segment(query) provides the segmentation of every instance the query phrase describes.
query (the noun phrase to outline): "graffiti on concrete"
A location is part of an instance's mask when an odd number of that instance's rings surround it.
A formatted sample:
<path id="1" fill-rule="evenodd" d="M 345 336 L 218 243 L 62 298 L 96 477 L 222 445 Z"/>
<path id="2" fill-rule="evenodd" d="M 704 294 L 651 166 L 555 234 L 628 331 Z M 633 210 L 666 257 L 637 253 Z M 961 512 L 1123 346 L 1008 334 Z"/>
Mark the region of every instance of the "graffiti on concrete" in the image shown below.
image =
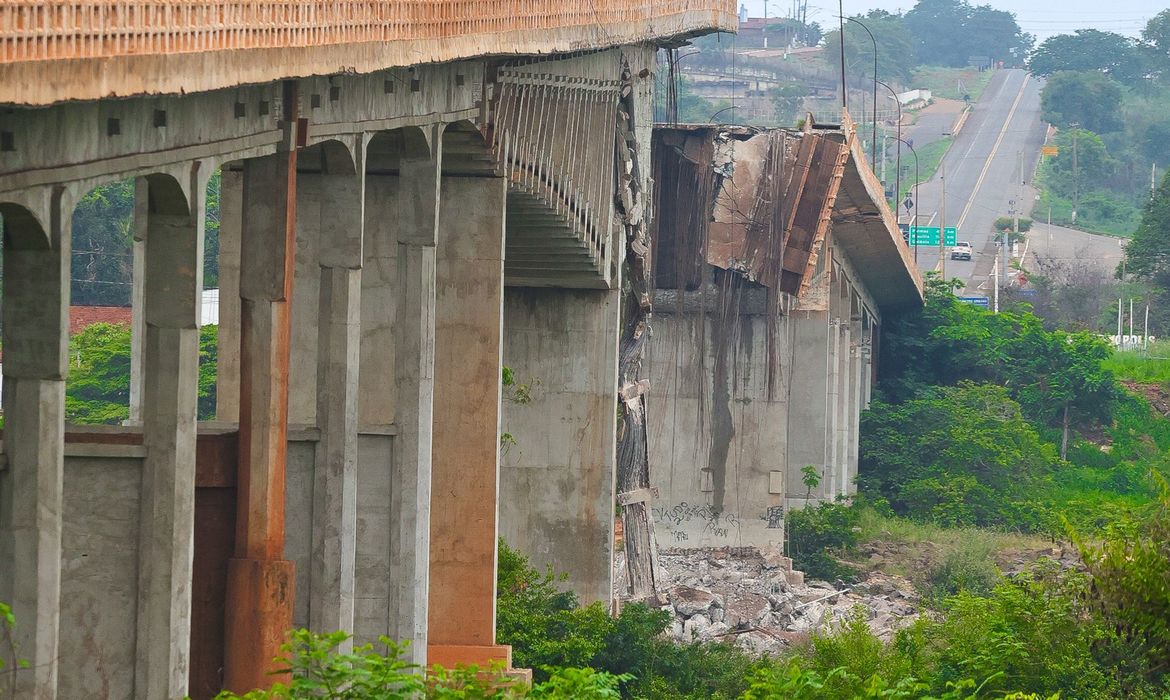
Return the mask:
<path id="1" fill-rule="evenodd" d="M 737 515 L 721 511 L 709 505 L 681 503 L 653 509 L 654 519 L 675 528 L 696 520 L 703 522 L 702 532 L 717 537 L 730 537 L 733 531 L 738 534 L 740 526 L 740 521 Z M 680 540 L 676 533 L 676 541 Z"/>
<path id="2" fill-rule="evenodd" d="M 759 517 L 765 521 L 767 529 L 783 529 L 784 525 L 784 510 L 783 506 L 769 506 L 765 514 Z"/>

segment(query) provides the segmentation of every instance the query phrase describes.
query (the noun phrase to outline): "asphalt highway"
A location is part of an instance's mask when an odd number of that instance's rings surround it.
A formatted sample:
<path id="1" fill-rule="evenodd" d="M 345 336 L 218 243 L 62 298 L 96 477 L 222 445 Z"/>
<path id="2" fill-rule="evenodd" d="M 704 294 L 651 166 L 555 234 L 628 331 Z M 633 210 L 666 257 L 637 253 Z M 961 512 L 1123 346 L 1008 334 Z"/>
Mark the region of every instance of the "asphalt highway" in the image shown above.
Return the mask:
<path id="1" fill-rule="evenodd" d="M 1026 216 L 1032 209 L 1034 194 L 1030 186 L 1047 128 L 1040 118 L 1040 84 L 1022 69 L 999 70 L 992 79 L 947 153 L 934 177 L 919 186 L 914 208 L 908 212 L 904 206 L 899 206 L 899 222 L 917 221 L 918 226 L 958 226 L 957 240 L 970 242 L 976 254 L 970 262 L 949 260 L 949 250 L 941 254 L 938 248 L 918 247 L 917 264 L 923 271 L 940 270 L 948 277 L 963 279 L 967 294 L 991 296 L 988 280 L 996 255 L 993 224 L 997 217 L 1008 216 L 1014 208 Z M 944 179 L 946 198 L 943 207 Z"/>

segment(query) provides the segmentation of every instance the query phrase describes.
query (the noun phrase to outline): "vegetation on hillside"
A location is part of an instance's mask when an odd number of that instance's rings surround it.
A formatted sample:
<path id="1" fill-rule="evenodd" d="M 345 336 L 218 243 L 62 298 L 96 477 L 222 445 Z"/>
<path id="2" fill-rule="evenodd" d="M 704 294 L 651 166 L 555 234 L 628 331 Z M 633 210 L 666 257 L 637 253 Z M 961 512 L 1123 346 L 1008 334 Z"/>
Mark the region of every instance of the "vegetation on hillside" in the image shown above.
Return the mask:
<path id="1" fill-rule="evenodd" d="M 1138 224 L 1142 207 L 1151 194 L 1151 167 L 1163 172 L 1170 166 L 1170 117 L 1163 108 L 1170 95 L 1170 57 L 1166 28 L 1170 26 L 1170 10 L 1164 10 L 1148 22 L 1139 39 L 1091 28 L 1045 39 L 1032 54 L 1028 64 L 1032 73 L 1047 79 L 1042 94 L 1043 118 L 1062 131 L 1056 141 L 1060 154 L 1042 163 L 1037 180 L 1044 190 L 1035 214 L 1045 216 L 1050 208 L 1053 222 L 1116 235 L 1130 235 Z M 1073 151 L 1078 153 L 1079 166 L 1074 176 Z"/>

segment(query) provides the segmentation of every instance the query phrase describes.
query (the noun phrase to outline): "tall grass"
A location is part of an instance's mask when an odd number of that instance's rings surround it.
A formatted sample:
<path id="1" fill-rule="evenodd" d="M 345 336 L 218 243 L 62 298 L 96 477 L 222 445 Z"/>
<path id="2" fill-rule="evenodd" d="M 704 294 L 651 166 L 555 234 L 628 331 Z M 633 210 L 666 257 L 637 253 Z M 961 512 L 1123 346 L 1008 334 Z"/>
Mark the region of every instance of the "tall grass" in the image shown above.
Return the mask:
<path id="1" fill-rule="evenodd" d="M 1111 370 L 1117 378 L 1147 384 L 1157 384 L 1170 390 L 1170 341 L 1157 341 L 1149 345 L 1145 352 L 1133 350 L 1117 351 L 1104 364 L 1105 368 Z"/>

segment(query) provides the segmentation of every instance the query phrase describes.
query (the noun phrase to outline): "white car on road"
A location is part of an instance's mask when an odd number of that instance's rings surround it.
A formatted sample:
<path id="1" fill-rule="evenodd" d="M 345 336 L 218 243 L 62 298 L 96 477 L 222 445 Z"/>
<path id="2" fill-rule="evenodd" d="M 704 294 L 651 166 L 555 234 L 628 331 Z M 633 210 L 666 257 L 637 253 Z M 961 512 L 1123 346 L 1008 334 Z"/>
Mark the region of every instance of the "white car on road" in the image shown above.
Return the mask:
<path id="1" fill-rule="evenodd" d="M 959 242 L 951 249 L 950 256 L 951 260 L 971 260 L 973 252 L 972 245 L 968 242 Z"/>

